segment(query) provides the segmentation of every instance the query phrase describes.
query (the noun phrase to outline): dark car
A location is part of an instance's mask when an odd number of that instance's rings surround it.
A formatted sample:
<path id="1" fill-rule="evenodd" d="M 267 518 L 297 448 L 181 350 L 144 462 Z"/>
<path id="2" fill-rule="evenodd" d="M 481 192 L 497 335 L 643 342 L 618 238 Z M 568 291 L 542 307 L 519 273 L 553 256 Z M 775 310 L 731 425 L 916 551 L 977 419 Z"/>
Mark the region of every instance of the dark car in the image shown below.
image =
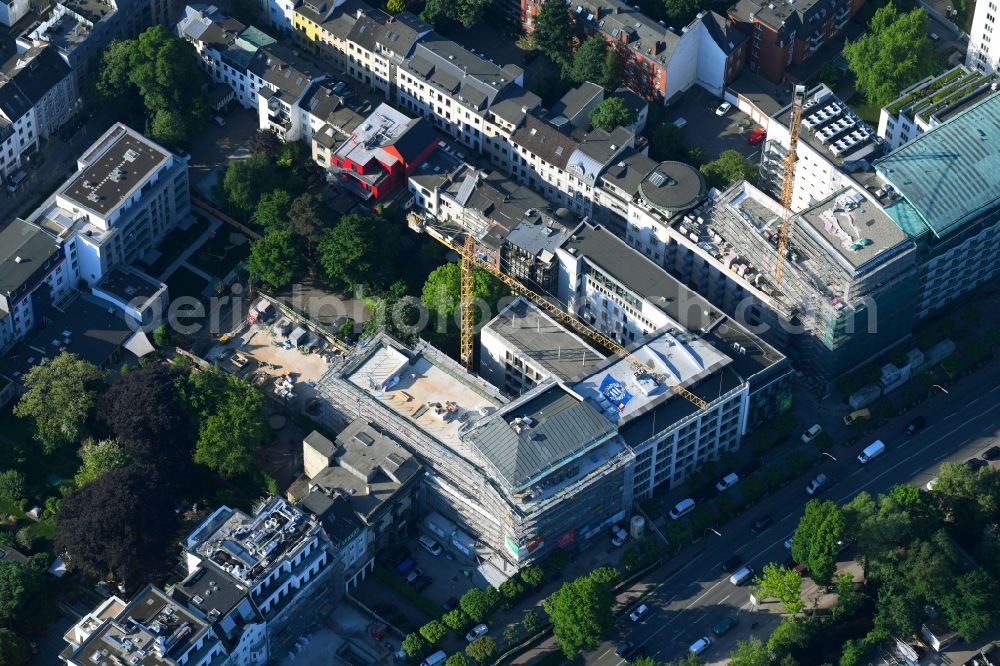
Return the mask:
<path id="1" fill-rule="evenodd" d="M 412 583 L 413 588 L 418 594 L 428 587 L 433 583 L 433 579 L 429 576 L 421 574 Z"/>
<path id="2" fill-rule="evenodd" d="M 975 471 L 981 468 L 988 466 L 989 464 L 987 461 L 980 458 L 972 458 L 967 460 L 964 464 L 971 470 Z"/>
<path id="3" fill-rule="evenodd" d="M 917 416 L 907 425 L 904 431 L 906 435 L 912 435 L 923 429 L 927 424 L 926 418 L 922 416 Z"/>
<path id="4" fill-rule="evenodd" d="M 442 608 L 446 611 L 450 611 L 455 609 L 459 607 L 459 602 L 458 598 L 454 597 L 449 597 L 446 602 L 442 603 Z"/>
<path id="5" fill-rule="evenodd" d="M 984 460 L 991 461 L 995 460 L 1000 459 L 1000 446 L 992 446 L 983 452 L 981 456 Z"/>
<path id="6" fill-rule="evenodd" d="M 744 560 L 740 555 L 733 555 L 722 563 L 722 567 L 723 571 L 731 573 L 738 569 L 743 564 Z"/>
<path id="7" fill-rule="evenodd" d="M 768 514 L 757 519 L 751 526 L 751 530 L 754 535 L 759 535 L 770 527 L 773 521 L 772 517 Z"/>
<path id="8" fill-rule="evenodd" d="M 631 641 L 625 641 L 617 647 L 616 651 L 616 655 L 621 658 L 625 658 L 632 653 L 635 648 L 635 644 Z"/>

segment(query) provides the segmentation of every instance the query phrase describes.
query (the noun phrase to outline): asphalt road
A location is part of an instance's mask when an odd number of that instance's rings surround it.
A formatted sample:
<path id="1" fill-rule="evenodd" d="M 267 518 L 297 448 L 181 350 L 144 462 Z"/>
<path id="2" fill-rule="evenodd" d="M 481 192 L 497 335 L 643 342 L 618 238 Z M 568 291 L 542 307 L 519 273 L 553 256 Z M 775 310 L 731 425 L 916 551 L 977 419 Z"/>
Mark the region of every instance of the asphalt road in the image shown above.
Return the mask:
<path id="1" fill-rule="evenodd" d="M 714 642 L 702 656 L 710 663 L 724 663 L 737 642 L 754 635 L 765 639 L 781 617 L 769 608 L 751 610 L 748 588 L 731 585 L 721 563 L 736 553 L 758 571 L 769 562 L 783 562 L 789 555 L 783 543 L 794 530 L 808 497 L 803 489 L 808 477 L 800 484 L 793 483 L 718 530 L 720 536 L 712 534 L 694 546 L 685 549 L 666 566 L 654 592 L 642 600 L 650 609 L 638 623 L 630 620 L 626 612 L 616 624 L 611 639 L 583 657 L 592 666 L 621 666 L 626 662 L 615 655 L 616 645 L 629 640 L 660 662 L 682 656 L 689 646 L 701 636 L 710 636 Z M 887 452 L 863 466 L 855 458 L 863 446 L 836 449 L 819 470 L 833 477 L 834 481 L 818 496 L 844 503 L 861 491 L 880 493 L 899 483 L 924 484 L 936 475 L 941 462 L 962 462 L 1000 441 L 1000 387 L 995 374 L 986 372 L 969 378 L 946 395 L 936 396 L 921 408 L 930 423 L 924 430 L 909 438 L 901 433 L 902 425 L 919 412 L 915 411 L 874 435 L 887 444 Z M 710 628 L 726 616 L 737 616 L 740 624 L 719 639 L 713 636 Z M 771 527 L 756 537 L 750 530 L 751 523 L 765 514 L 773 518 Z"/>

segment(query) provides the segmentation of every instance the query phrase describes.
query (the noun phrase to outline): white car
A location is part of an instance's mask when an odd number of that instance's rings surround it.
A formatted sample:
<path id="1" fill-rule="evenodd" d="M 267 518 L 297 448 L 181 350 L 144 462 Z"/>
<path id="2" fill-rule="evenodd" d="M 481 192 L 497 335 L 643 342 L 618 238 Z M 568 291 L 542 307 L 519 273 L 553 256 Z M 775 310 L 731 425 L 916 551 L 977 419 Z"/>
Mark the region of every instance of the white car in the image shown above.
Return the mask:
<path id="1" fill-rule="evenodd" d="M 813 441 L 822 431 L 821 425 L 816 424 L 811 427 L 803 433 L 801 437 L 801 441 L 807 444 Z"/>
<path id="2" fill-rule="evenodd" d="M 695 641 L 689 648 L 689 652 L 694 655 L 698 655 L 704 652 L 711 644 L 711 638 L 704 636 Z"/>
<path id="3" fill-rule="evenodd" d="M 787 538 L 784 542 L 784 546 L 786 550 L 791 550 L 793 542 L 793 535 Z"/>
<path id="4" fill-rule="evenodd" d="M 634 610 L 629 616 L 632 621 L 635 622 L 639 621 L 649 610 L 645 604 L 642 604 Z"/>
<path id="5" fill-rule="evenodd" d="M 828 483 L 828 478 L 826 475 L 821 473 L 811 481 L 807 485 L 805 489 L 810 496 L 815 494 Z"/>
<path id="6" fill-rule="evenodd" d="M 213 115 L 210 119 L 212 123 L 222 128 L 225 124 L 225 119 L 220 115 Z"/>
<path id="7" fill-rule="evenodd" d="M 732 109 L 732 104 L 728 102 L 725 102 L 715 109 L 715 114 L 720 117 L 724 116 Z"/>
<path id="8" fill-rule="evenodd" d="M 474 627 L 467 633 L 465 637 L 467 641 L 471 643 L 481 636 L 485 635 L 488 631 L 488 626 L 485 624 L 479 624 Z"/>

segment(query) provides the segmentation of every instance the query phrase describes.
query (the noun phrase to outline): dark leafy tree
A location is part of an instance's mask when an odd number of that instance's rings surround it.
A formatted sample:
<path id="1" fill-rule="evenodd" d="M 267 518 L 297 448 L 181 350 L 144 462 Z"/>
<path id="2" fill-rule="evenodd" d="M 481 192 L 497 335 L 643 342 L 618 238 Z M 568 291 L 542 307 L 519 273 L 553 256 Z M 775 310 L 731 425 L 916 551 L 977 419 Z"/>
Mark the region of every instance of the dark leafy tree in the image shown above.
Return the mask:
<path id="1" fill-rule="evenodd" d="M 436 26 L 450 22 L 458 22 L 467 28 L 479 23 L 488 4 L 488 0 L 427 0 L 425 7 L 420 16 L 424 20 Z"/>
<path id="2" fill-rule="evenodd" d="M 45 358 L 26 373 L 23 381 L 26 389 L 14 409 L 14 414 L 20 417 L 30 417 L 35 421 L 36 436 L 47 454 L 62 446 L 80 441 L 84 433 L 84 426 L 92 408 L 103 374 L 99 368 L 73 354 L 63 351 L 53 358 Z"/>
<path id="3" fill-rule="evenodd" d="M 6 628 L 0 628 L 0 666 L 22 666 L 28 663 L 30 656 L 28 645 L 22 637 L 10 629 Z"/>
<path id="4" fill-rule="evenodd" d="M 288 227 L 291 233 L 303 240 L 310 256 L 314 254 L 316 246 L 323 237 L 324 231 L 327 227 L 323 219 L 323 212 L 320 199 L 315 193 L 307 192 L 296 198 L 292 203 L 288 212 Z"/>
<path id="5" fill-rule="evenodd" d="M 582 43 L 573 56 L 572 62 L 569 68 L 569 77 L 576 83 L 590 82 L 603 86 L 605 73 L 604 67 L 607 48 L 606 43 L 602 36 L 595 34 Z"/>
<path id="6" fill-rule="evenodd" d="M 730 666 L 770 666 L 771 660 L 770 652 L 765 644 L 760 640 L 756 638 L 751 638 L 748 640 L 738 642 L 735 650 L 731 653 L 729 662 Z"/>
<path id="7" fill-rule="evenodd" d="M 891 2 L 876 11 L 865 34 L 855 41 L 846 43 L 842 52 L 855 76 L 857 87 L 864 92 L 868 103 L 877 107 L 885 106 L 897 98 L 904 88 L 935 72 L 939 65 L 933 43 L 928 36 L 928 16 L 926 10 L 919 8 L 903 13 Z"/>
<path id="8" fill-rule="evenodd" d="M 160 481 L 156 469 L 146 465 L 131 465 L 125 468 L 113 469 L 67 496 L 61 506 L 57 516 L 55 550 L 66 555 L 68 567 L 98 578 L 112 577 L 131 587 L 159 573 L 176 538 L 177 518 L 173 510 L 175 500 Z"/>
<path id="9" fill-rule="evenodd" d="M 535 46 L 557 64 L 561 65 L 567 62 L 570 51 L 570 40 L 572 32 L 567 6 L 563 0 L 544 0 L 534 20 L 534 27 L 531 36 Z"/>
<path id="10" fill-rule="evenodd" d="M 459 265 L 455 263 L 447 263 L 435 269 L 428 277 L 422 289 L 421 300 L 430 312 L 433 321 L 437 327 L 454 329 L 457 308 L 460 304 L 460 291 L 461 273 Z M 484 270 L 475 269 L 473 273 L 473 297 L 476 303 L 474 311 L 474 322 L 478 323 L 493 316 L 498 310 L 498 305 L 504 297 L 509 296 L 509 289 L 501 282 Z"/>
<path id="11" fill-rule="evenodd" d="M 407 635 L 402 642 L 402 647 L 407 656 L 411 659 L 416 659 L 426 652 L 428 647 L 426 642 L 416 631 Z"/>
<path id="12" fill-rule="evenodd" d="M 528 586 L 532 588 L 537 588 L 544 582 L 544 573 L 540 565 L 532 564 L 521 570 L 520 575 L 522 581 Z"/>
<path id="13" fill-rule="evenodd" d="M 617 49 L 611 48 L 605 54 L 602 70 L 602 83 L 607 90 L 615 90 L 621 85 L 624 77 L 624 64 L 622 56 Z"/>
<path id="14" fill-rule="evenodd" d="M 289 213 L 293 200 L 291 194 L 283 189 L 277 189 L 263 195 L 257 203 L 252 220 L 264 229 L 265 233 L 273 231 L 287 231 L 289 224 Z"/>
<path id="15" fill-rule="evenodd" d="M 656 127 L 650 137 L 650 156 L 654 159 L 660 161 L 674 161 L 683 160 L 685 153 L 685 148 L 682 130 L 672 123 L 665 122 Z"/>
<path id="16" fill-rule="evenodd" d="M 251 242 L 250 254 L 247 260 L 247 269 L 252 277 L 260 280 L 277 290 L 282 289 L 294 280 L 301 270 L 301 255 L 288 231 L 275 230 L 267 233 L 263 238 Z"/>
<path id="17" fill-rule="evenodd" d="M 524 612 L 521 623 L 525 631 L 529 636 L 532 635 L 541 629 L 542 625 L 542 622 L 536 610 L 530 609 Z"/>
<path id="18" fill-rule="evenodd" d="M 258 129 L 251 137 L 247 145 L 252 155 L 262 155 L 269 160 L 274 160 L 281 152 L 283 143 L 274 131 L 263 129 Z"/>
<path id="19" fill-rule="evenodd" d="M 424 639 L 428 645 L 433 646 L 438 644 L 447 636 L 448 630 L 446 626 L 439 621 L 434 620 L 422 626 L 419 630 L 420 634 Z"/>
<path id="20" fill-rule="evenodd" d="M 354 213 L 343 216 L 334 227 L 325 232 L 317 248 L 318 262 L 325 276 L 334 287 L 349 291 L 359 286 L 366 285 L 378 291 L 386 286 L 393 272 L 394 254 L 399 232 L 398 228 L 379 216 Z"/>
<path id="21" fill-rule="evenodd" d="M 741 154 L 734 150 L 724 150 L 717 159 L 701 166 L 701 171 L 710 187 L 715 187 L 721 189 L 740 180 L 745 180 L 751 183 L 756 182 L 757 172 L 757 167 Z"/>
<path id="22" fill-rule="evenodd" d="M 458 632 L 464 631 L 471 623 L 469 616 L 459 607 L 445 613 L 442 617 L 442 621 L 448 628 Z"/>
<path id="23" fill-rule="evenodd" d="M 984 569 L 976 569 L 960 576 L 954 583 L 950 592 L 944 596 L 941 603 L 948 624 L 969 643 L 985 632 L 1000 619 L 1000 586 L 995 578 Z"/>
<path id="24" fill-rule="evenodd" d="M 487 588 L 493 591 L 493 595 L 487 590 L 479 588 L 471 588 L 459 600 L 460 608 L 470 617 L 473 622 L 480 623 L 485 622 L 495 611 L 499 605 L 500 597 L 496 592 L 495 588 Z"/>
<path id="25" fill-rule="evenodd" d="M 815 626 L 806 620 L 794 618 L 788 618 L 779 624 L 774 630 L 768 640 L 767 645 L 771 653 L 777 655 L 798 654 L 808 646 L 813 636 Z"/>
<path id="26" fill-rule="evenodd" d="M 562 586 L 557 592 L 544 600 L 543 606 L 554 626 L 554 634 L 559 645 L 567 659 L 575 658 L 581 649 L 595 649 L 614 622 L 611 610 L 613 599 L 609 586 L 588 576 L 584 576 Z"/>
<path id="27" fill-rule="evenodd" d="M 497 645 L 495 639 L 487 635 L 484 635 L 477 638 L 467 646 L 466 651 L 467 655 L 481 665 L 488 664 L 496 652 Z"/>
<path id="28" fill-rule="evenodd" d="M 13 469 L 7 469 L 0 472 L 0 497 L 10 502 L 16 502 L 26 496 L 27 486 L 26 479 L 24 473 L 19 470 Z"/>
<path id="29" fill-rule="evenodd" d="M 845 520 L 839 506 L 830 501 L 810 500 L 806 506 L 805 512 L 795 532 L 792 545 L 792 555 L 796 562 L 806 564 L 813 579 L 820 585 L 826 585 L 831 582 L 836 569 L 837 555 L 840 549 L 839 542 L 844 538 Z"/>
<path id="30" fill-rule="evenodd" d="M 708 3 L 703 0 L 663 0 L 667 15 L 673 21 L 677 21 L 685 24 L 695 17 L 699 11 L 708 7 Z"/>
<path id="31" fill-rule="evenodd" d="M 459 652 L 449 656 L 445 662 L 445 666 L 469 666 L 469 661 L 465 654 Z"/>
<path id="32" fill-rule="evenodd" d="M 45 575 L 48 559 L 45 554 L 37 554 L 24 564 L 8 560 L 0 560 L 0 621 L 10 622 L 29 619 L 28 615 L 45 587 Z"/>

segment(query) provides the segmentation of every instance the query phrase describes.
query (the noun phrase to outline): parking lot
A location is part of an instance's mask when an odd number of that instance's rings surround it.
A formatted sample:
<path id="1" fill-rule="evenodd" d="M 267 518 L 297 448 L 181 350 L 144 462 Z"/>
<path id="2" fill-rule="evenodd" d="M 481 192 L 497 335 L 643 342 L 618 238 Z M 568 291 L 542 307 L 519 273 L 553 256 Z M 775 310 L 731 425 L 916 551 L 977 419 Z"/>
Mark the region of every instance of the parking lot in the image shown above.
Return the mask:
<path id="1" fill-rule="evenodd" d="M 680 102 L 669 107 L 667 117 L 672 122 L 681 117 L 687 121 L 682 129 L 686 146 L 701 148 L 704 152 L 704 160 L 709 161 L 714 160 L 724 150 L 735 150 L 755 162 L 759 157 L 759 146 L 749 145 L 746 135 L 758 126 L 747 115 L 734 107 L 721 117 L 715 114 L 716 109 L 722 104 L 723 100 L 712 95 L 698 86 L 694 86 L 686 93 Z"/>

